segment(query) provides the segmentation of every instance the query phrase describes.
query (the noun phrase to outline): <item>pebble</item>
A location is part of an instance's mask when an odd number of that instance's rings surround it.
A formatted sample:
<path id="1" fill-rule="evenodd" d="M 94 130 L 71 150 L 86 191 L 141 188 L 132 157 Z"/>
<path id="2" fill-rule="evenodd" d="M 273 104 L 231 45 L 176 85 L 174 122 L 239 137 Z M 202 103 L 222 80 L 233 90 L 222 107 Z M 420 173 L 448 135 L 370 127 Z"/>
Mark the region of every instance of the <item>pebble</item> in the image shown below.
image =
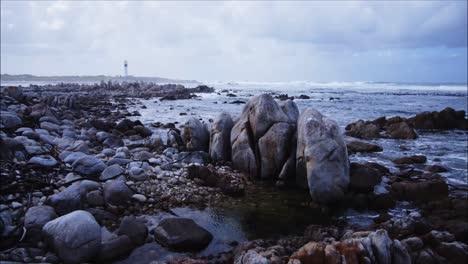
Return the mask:
<path id="1" fill-rule="evenodd" d="M 17 202 L 13 202 L 12 201 L 11 206 L 13 209 L 17 209 L 23 207 L 23 205 L 21 203 Z"/>
<path id="2" fill-rule="evenodd" d="M 132 197 L 133 199 L 138 201 L 141 202 L 146 202 L 147 200 L 147 199 L 144 195 L 140 194 L 136 194 L 132 195 Z"/>

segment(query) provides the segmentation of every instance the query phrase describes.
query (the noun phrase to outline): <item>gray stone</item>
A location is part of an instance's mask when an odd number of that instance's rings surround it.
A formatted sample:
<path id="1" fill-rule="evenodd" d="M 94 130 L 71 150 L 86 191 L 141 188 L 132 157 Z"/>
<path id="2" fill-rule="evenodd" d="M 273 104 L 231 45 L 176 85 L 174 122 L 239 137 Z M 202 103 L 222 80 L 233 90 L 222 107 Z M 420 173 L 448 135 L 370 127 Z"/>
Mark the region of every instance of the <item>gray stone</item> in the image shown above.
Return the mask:
<path id="1" fill-rule="evenodd" d="M 191 151 L 198 151 L 196 150 L 204 151 L 208 151 L 209 139 L 209 133 L 207 128 L 205 124 L 201 123 L 198 119 L 194 118 L 190 118 L 184 125 L 181 136 L 184 143 L 187 149 Z"/>
<path id="2" fill-rule="evenodd" d="M 154 231 L 155 240 L 159 243 L 171 249 L 187 251 L 194 250 L 199 250 L 205 248 L 211 241 L 213 237 L 208 231 L 195 223 L 192 219 L 184 218 L 166 218 L 161 221 Z"/>
<path id="3" fill-rule="evenodd" d="M 392 241 L 389 237 L 386 231 L 386 230 L 381 229 L 374 232 L 369 236 L 371 240 L 372 246 L 374 250 L 374 253 L 379 264 L 391 264 L 392 262 L 392 251 L 391 253 L 392 245 Z"/>
<path id="4" fill-rule="evenodd" d="M 40 125 L 41 128 L 47 130 L 49 132 L 59 132 L 61 130 L 59 125 L 49 122 L 41 122 Z"/>
<path id="5" fill-rule="evenodd" d="M 22 125 L 22 121 L 20 117 L 16 114 L 12 112 L 4 111 L 0 111 L 0 128 L 12 129 L 20 127 Z"/>
<path id="6" fill-rule="evenodd" d="M 296 176 L 297 181 L 300 186 L 308 186 L 312 199 L 319 202 L 326 203 L 334 202 L 342 198 L 350 182 L 349 173 L 350 169 L 347 151 L 345 143 L 339 127 L 336 122 L 325 117 L 315 109 L 307 108 L 300 116 L 298 122 L 298 128 L 296 162 Z"/>
<path id="7" fill-rule="evenodd" d="M 393 240 L 393 243 L 391 249 L 391 259 L 392 263 L 410 264 L 412 263 L 410 254 L 408 252 L 405 246 L 398 240 Z"/>
<path id="8" fill-rule="evenodd" d="M 83 199 L 88 192 L 100 188 L 100 184 L 96 182 L 87 180 L 82 181 L 74 183 L 62 191 L 56 194 L 49 196 L 46 202 L 48 204 L 55 208 L 55 210 L 59 215 L 63 215 L 82 208 L 83 203 Z"/>
<path id="9" fill-rule="evenodd" d="M 129 171 L 129 175 L 130 179 L 137 181 L 143 181 L 147 179 L 148 177 L 147 173 L 142 169 L 138 167 L 131 167 Z"/>
<path id="10" fill-rule="evenodd" d="M 65 151 L 63 152 L 67 152 L 70 154 L 64 156 L 62 160 L 66 163 L 72 164 L 73 163 L 77 160 L 83 157 L 85 157 L 88 155 L 82 152 L 73 152 Z"/>
<path id="11" fill-rule="evenodd" d="M 146 202 L 147 198 L 144 195 L 140 194 L 134 194 L 133 196 L 132 194 L 132 199 L 134 199 L 135 200 L 144 203 L 142 202 Z"/>
<path id="12" fill-rule="evenodd" d="M 209 153 L 211 158 L 215 161 L 230 161 L 231 157 L 231 149 L 230 136 L 232 128 L 234 124 L 230 115 L 226 113 L 221 113 L 214 121 L 211 127 L 210 136 Z"/>
<path id="13" fill-rule="evenodd" d="M 115 164 L 108 167 L 102 172 L 100 177 L 98 178 L 101 180 L 108 180 L 116 177 L 119 175 L 123 174 L 125 171 L 120 165 L 116 164 Z"/>
<path id="14" fill-rule="evenodd" d="M 120 165 L 125 165 L 131 162 L 133 160 L 125 158 L 119 158 L 115 157 L 113 158 L 112 158 L 107 161 L 107 165 L 110 166 L 117 164 Z"/>
<path id="15" fill-rule="evenodd" d="M 123 141 L 120 137 L 114 135 L 110 135 L 104 140 L 103 145 L 104 145 L 111 148 L 115 148 L 124 146 L 124 142 Z"/>
<path id="16" fill-rule="evenodd" d="M 60 121 L 54 116 L 44 116 L 39 119 L 40 124 L 41 123 L 44 122 L 48 122 L 58 125 L 60 125 Z"/>
<path id="17" fill-rule="evenodd" d="M 52 207 L 48 206 L 35 206 L 30 208 L 29 208 L 25 215 L 24 226 L 28 229 L 42 229 L 43 226 L 48 222 L 56 218 L 58 216 L 57 215 Z"/>
<path id="18" fill-rule="evenodd" d="M 118 235 L 124 235 L 128 236 L 134 245 L 137 246 L 142 245 L 145 241 L 148 234 L 148 230 L 145 224 L 141 221 L 137 219 L 133 216 L 125 216 L 122 220 L 119 228 L 117 232 Z"/>
<path id="19" fill-rule="evenodd" d="M 39 156 L 36 156 L 31 158 L 28 162 L 30 164 L 32 164 L 44 167 L 53 167 L 57 165 L 58 163 L 56 159 L 49 155 L 43 155 Z"/>
<path id="20" fill-rule="evenodd" d="M 104 204 L 104 198 L 100 190 L 95 190 L 91 191 L 86 194 L 86 200 L 89 205 L 94 206 L 103 206 Z"/>
<path id="21" fill-rule="evenodd" d="M 43 232 L 47 237 L 46 241 L 55 251 L 64 263 L 83 263 L 91 260 L 99 253 L 101 245 L 101 233 L 99 225 L 91 214 L 85 211 L 79 210 L 60 217 L 47 223 L 43 228 Z"/>
<path id="22" fill-rule="evenodd" d="M 106 166 L 103 161 L 100 160 L 93 156 L 88 155 L 82 157 L 78 159 L 72 164 L 73 170 L 73 171 L 86 175 L 96 175 L 101 173 L 106 167 Z"/>
<path id="23" fill-rule="evenodd" d="M 118 180 L 115 180 L 107 182 L 104 186 L 104 194 L 105 202 L 114 205 L 124 205 L 130 202 L 131 198 L 133 194 L 131 190 L 129 188 L 123 181 Z"/>
<path id="24" fill-rule="evenodd" d="M 134 156 L 134 160 L 144 161 L 148 161 L 150 159 L 154 157 L 155 156 L 151 153 L 147 151 L 139 151 L 141 152 L 137 152 Z"/>

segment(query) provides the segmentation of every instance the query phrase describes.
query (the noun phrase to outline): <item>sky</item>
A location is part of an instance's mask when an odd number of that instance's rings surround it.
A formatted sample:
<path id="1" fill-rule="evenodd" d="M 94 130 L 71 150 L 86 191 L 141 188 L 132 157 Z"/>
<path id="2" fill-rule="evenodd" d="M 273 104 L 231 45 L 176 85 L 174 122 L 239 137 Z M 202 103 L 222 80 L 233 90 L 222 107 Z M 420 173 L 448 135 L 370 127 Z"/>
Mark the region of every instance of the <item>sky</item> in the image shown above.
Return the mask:
<path id="1" fill-rule="evenodd" d="M 1 0 L 1 73 L 45 75 L 123 75 L 123 60 L 128 60 L 130 75 L 213 81 L 292 81 L 305 80 L 322 82 L 339 81 L 446 82 L 467 82 L 467 1 L 404 1 L 374 2 L 368 1 L 286 2 L 185 2 L 181 1 L 165 2 L 144 1 L 134 2 L 87 2 L 83 1 L 47 2 L 7 1 Z"/>

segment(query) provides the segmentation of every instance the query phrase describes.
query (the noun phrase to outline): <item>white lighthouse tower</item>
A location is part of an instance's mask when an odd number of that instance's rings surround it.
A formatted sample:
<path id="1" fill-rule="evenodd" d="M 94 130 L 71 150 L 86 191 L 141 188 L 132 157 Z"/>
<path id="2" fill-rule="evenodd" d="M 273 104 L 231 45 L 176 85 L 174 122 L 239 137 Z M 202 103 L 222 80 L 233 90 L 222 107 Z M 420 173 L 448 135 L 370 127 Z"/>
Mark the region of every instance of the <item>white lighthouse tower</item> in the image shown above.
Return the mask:
<path id="1" fill-rule="evenodd" d="M 128 77 L 128 63 L 126 59 L 124 62 L 124 77 Z"/>

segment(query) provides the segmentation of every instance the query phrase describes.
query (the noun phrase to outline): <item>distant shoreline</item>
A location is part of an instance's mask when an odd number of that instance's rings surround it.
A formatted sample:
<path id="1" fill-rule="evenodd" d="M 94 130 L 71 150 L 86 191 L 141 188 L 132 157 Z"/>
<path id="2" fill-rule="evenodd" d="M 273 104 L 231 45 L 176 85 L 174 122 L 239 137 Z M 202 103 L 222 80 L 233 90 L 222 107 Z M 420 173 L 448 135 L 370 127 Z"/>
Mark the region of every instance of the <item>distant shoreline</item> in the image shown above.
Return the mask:
<path id="1" fill-rule="evenodd" d="M 1 74 L 0 76 L 1 82 L 68 82 L 66 83 L 75 82 L 92 82 L 97 83 L 103 81 L 116 81 L 121 82 L 125 81 L 130 82 L 137 82 L 142 81 L 142 82 L 165 83 L 195 83 L 199 84 L 200 82 L 193 80 L 184 80 L 155 77 L 121 76 L 92 75 L 76 76 L 39 76 L 27 74 L 14 75 L 8 74 Z"/>

